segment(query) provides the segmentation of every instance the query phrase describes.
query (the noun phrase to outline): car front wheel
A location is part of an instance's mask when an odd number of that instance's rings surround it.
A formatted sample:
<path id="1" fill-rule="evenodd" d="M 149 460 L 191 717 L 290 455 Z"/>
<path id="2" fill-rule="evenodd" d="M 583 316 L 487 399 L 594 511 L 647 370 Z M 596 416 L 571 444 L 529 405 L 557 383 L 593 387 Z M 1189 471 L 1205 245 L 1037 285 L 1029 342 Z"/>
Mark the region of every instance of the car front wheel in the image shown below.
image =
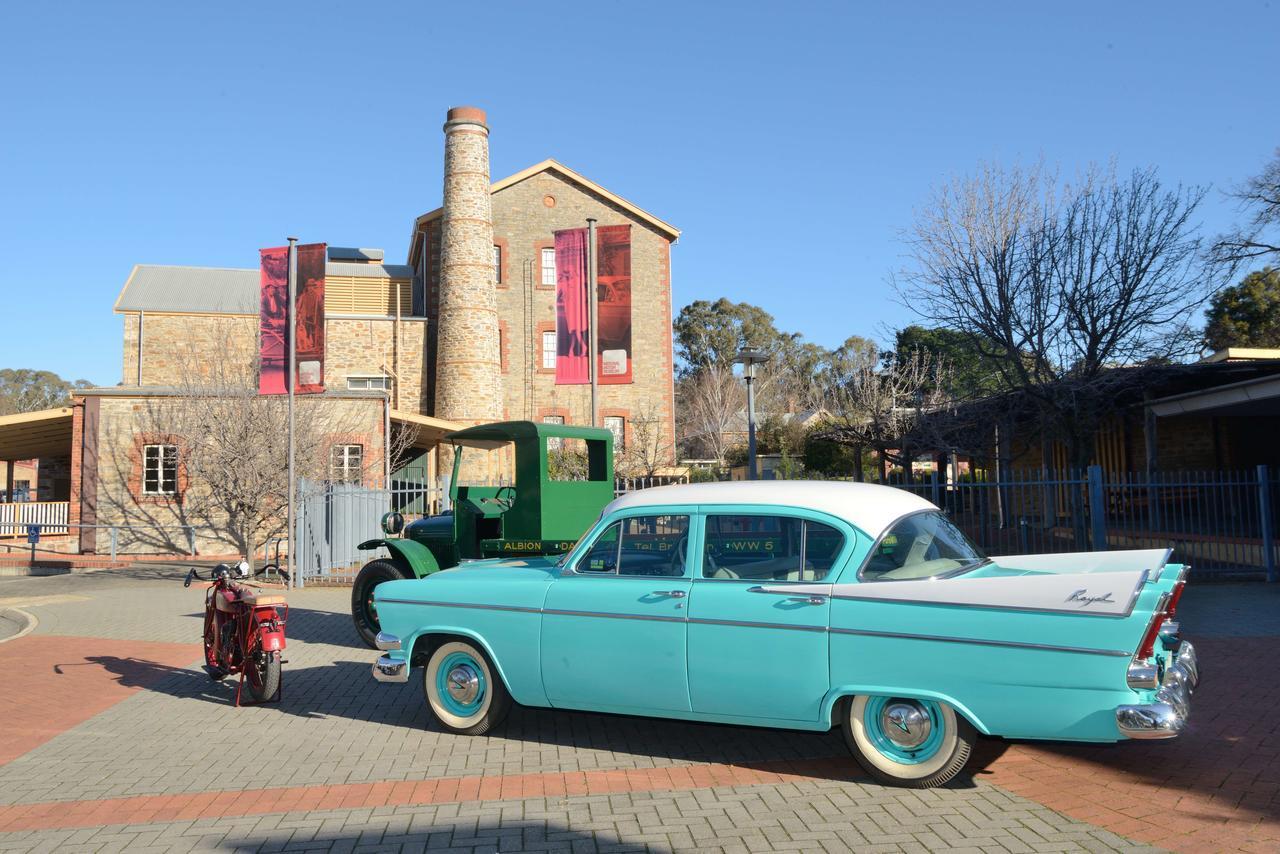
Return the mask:
<path id="1" fill-rule="evenodd" d="M 425 668 L 424 689 L 428 705 L 432 713 L 446 730 L 459 734 L 480 735 L 502 722 L 510 709 L 511 699 L 501 679 L 495 672 L 485 654 L 471 643 L 459 640 L 443 643 L 432 653 Z"/>
<path id="2" fill-rule="evenodd" d="M 974 727 L 945 702 L 924 699 L 880 696 L 855 696 L 846 704 L 843 726 L 846 742 L 859 763 L 873 778 L 882 783 L 913 788 L 929 788 L 943 785 L 957 775 L 968 761 L 976 736 Z"/>

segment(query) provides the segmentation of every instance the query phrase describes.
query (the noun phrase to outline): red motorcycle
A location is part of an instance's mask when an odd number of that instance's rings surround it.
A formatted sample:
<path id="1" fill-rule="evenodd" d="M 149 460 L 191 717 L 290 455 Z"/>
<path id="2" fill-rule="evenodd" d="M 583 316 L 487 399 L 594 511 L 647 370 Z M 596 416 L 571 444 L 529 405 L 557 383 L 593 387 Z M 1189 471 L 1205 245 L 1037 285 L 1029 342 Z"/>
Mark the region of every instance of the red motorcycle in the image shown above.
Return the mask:
<path id="1" fill-rule="evenodd" d="M 249 563 L 243 561 L 235 565 L 219 564 L 204 578 L 193 567 L 185 577 L 184 586 L 189 587 L 193 580 L 209 581 L 203 634 L 206 671 L 216 682 L 236 673 L 240 677 L 236 693 L 236 706 L 241 705 L 241 692 L 246 682 L 254 703 L 273 702 L 280 698 L 282 653 L 285 648 L 285 628 L 288 610 L 285 594 L 251 584 L 239 584 L 234 578 L 246 579 L 250 577 Z"/>

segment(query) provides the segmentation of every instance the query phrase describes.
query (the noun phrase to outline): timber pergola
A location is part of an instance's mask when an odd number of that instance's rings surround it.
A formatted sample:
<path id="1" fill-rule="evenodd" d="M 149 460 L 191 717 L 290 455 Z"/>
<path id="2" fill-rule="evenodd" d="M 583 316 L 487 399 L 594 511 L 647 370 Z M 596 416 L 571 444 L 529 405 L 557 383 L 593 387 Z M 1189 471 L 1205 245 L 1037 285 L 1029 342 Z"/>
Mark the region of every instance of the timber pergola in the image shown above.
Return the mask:
<path id="1" fill-rule="evenodd" d="M 6 463 L 3 493 L 7 501 L 13 501 L 15 463 L 24 460 L 54 457 L 70 457 L 72 447 L 73 411 L 69 406 L 51 409 L 0 416 L 0 462 Z"/>
<path id="2" fill-rule="evenodd" d="M 0 416 L 0 460 L 10 461 L 40 458 L 69 456 L 72 444 L 72 407 L 58 408 Z"/>

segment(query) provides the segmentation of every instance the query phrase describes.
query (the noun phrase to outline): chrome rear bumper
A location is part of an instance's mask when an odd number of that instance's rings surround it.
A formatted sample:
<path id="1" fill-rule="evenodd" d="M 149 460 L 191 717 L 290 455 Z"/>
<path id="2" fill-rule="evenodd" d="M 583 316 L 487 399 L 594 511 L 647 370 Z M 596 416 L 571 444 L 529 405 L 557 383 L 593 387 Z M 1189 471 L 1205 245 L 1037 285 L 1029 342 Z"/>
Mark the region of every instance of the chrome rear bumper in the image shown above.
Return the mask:
<path id="1" fill-rule="evenodd" d="M 403 683 L 408 681 L 409 673 L 408 661 L 395 659 L 385 655 L 378 658 L 372 668 L 372 674 L 375 680 L 382 682 Z"/>
<path id="2" fill-rule="evenodd" d="M 1182 641 L 1173 661 L 1166 669 L 1161 685 L 1151 703 L 1119 706 L 1116 710 L 1117 727 L 1125 737 L 1136 739 L 1161 739 L 1175 737 L 1185 729 L 1190 710 L 1190 698 L 1199 680 L 1199 669 L 1195 649 L 1189 642 Z"/>

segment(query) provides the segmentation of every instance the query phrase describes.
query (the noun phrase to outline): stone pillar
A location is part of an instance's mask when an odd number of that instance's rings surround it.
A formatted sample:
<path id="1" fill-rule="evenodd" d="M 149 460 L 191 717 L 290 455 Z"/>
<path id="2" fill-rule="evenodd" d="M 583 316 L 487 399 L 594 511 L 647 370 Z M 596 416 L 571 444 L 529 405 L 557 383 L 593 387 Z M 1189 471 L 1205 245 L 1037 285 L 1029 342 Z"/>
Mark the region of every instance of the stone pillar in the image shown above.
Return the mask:
<path id="1" fill-rule="evenodd" d="M 450 108 L 445 125 L 445 152 L 436 373 L 435 416 L 468 425 L 502 420 L 502 399 L 496 288 L 494 278 L 494 243 L 491 208 L 487 125 L 484 111 L 473 107 Z"/>

